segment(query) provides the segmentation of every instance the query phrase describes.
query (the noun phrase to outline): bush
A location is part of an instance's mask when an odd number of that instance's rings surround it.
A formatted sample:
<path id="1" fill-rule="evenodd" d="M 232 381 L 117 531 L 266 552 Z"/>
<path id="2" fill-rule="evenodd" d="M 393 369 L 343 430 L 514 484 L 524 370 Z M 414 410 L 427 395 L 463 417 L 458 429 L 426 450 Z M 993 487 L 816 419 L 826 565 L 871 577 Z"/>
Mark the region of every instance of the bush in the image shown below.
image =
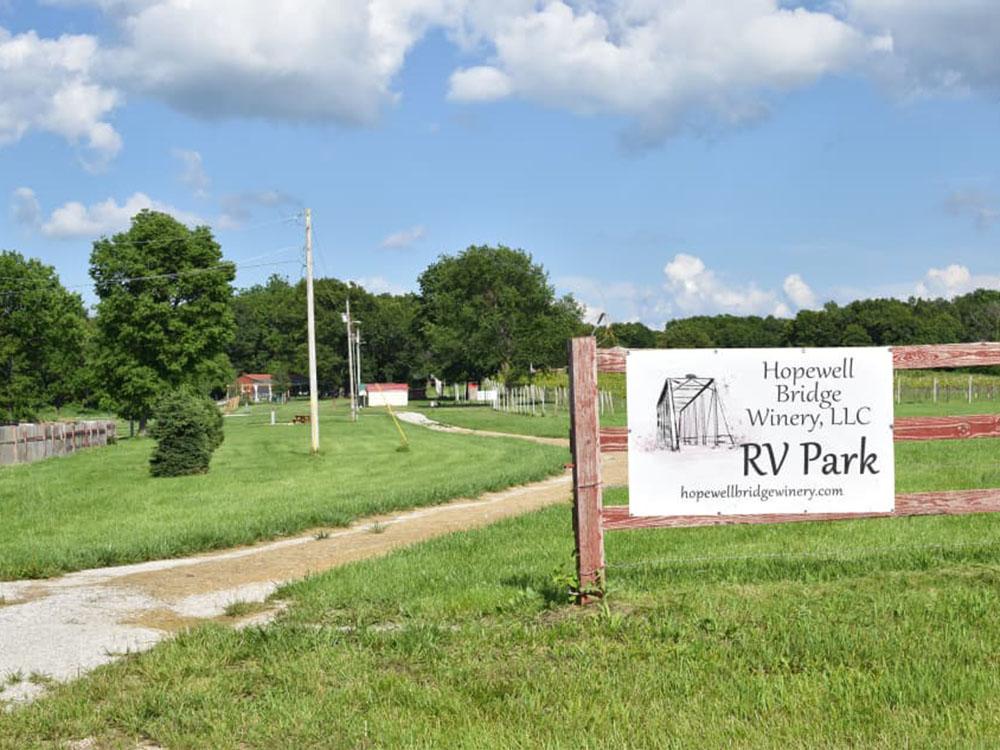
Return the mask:
<path id="1" fill-rule="evenodd" d="M 149 462 L 152 476 L 180 476 L 204 473 L 208 471 L 212 453 L 223 442 L 223 419 L 218 409 L 211 400 L 186 390 L 178 390 L 160 399 L 154 411 L 154 424 L 149 434 L 158 442 Z"/>

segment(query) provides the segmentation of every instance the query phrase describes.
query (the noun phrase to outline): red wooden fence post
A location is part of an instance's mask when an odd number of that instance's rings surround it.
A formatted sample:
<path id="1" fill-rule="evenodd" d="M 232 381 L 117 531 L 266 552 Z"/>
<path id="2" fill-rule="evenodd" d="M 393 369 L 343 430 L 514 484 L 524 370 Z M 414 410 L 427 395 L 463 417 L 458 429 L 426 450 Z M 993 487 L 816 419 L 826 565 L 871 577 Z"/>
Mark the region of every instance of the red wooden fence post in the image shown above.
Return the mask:
<path id="1" fill-rule="evenodd" d="M 602 502 L 601 465 L 600 460 L 596 339 L 591 336 L 571 339 L 569 346 L 570 424 L 571 449 L 573 458 L 573 521 L 576 549 L 578 581 L 577 603 L 583 604 L 604 594 L 604 556 L 603 531 L 601 518 Z"/>

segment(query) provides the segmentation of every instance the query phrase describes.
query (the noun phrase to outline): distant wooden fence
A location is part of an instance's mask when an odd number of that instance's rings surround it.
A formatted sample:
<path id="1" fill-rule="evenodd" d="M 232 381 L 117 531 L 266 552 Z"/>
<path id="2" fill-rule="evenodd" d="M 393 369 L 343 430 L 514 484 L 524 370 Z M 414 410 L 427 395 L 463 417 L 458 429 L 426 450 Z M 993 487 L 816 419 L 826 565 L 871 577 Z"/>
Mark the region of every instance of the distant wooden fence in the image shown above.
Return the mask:
<path id="1" fill-rule="evenodd" d="M 67 455 L 88 447 L 104 446 L 116 439 L 116 422 L 108 420 L 95 421 L 63 422 L 0 426 L 0 465 L 28 463 L 51 457 Z"/>

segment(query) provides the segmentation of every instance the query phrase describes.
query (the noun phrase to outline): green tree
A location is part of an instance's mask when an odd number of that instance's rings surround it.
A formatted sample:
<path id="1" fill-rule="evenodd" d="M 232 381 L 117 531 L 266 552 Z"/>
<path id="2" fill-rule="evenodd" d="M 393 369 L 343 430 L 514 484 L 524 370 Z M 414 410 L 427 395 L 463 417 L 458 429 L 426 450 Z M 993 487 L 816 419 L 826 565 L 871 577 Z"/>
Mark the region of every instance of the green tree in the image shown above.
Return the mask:
<path id="1" fill-rule="evenodd" d="M 659 345 L 668 348 L 694 348 L 717 347 L 724 348 L 747 347 L 779 347 L 787 344 L 790 321 L 772 316 L 738 316 L 725 314 L 713 316 L 697 316 L 668 322 L 658 337 Z"/>
<path id="2" fill-rule="evenodd" d="M 599 346 L 621 346 L 627 348 L 655 348 L 657 344 L 657 333 L 640 322 L 628 322 L 626 323 L 614 323 L 597 332 L 597 338 Z"/>
<path id="3" fill-rule="evenodd" d="M 496 372 L 510 378 L 524 375 L 532 367 L 557 366 L 565 362 L 566 341 L 581 328 L 582 309 L 571 297 L 557 299 L 544 269 L 524 251 L 506 247 L 472 246 L 456 256 L 442 256 L 419 276 L 422 302 L 422 330 L 427 342 L 431 361 L 440 375 L 450 380 L 479 380 Z"/>
<path id="4" fill-rule="evenodd" d="M 90 332 L 81 296 L 69 292 L 62 286 L 53 268 L 13 251 L 0 252 L 0 421 L 14 422 L 34 418 L 39 408 L 49 404 L 58 408 L 84 392 L 85 374 L 84 354 Z"/>
<path id="5" fill-rule="evenodd" d="M 863 327 L 856 323 L 850 323 L 845 328 L 840 342 L 841 346 L 853 347 L 854 346 L 871 346 L 873 342 L 871 338 Z"/>
<path id="6" fill-rule="evenodd" d="M 979 289 L 956 298 L 952 302 L 952 308 L 960 320 L 963 328 L 963 341 L 1000 341 L 1000 290 Z"/>
<path id="7" fill-rule="evenodd" d="M 100 302 L 97 307 L 97 369 L 107 402 L 123 417 L 139 420 L 142 432 L 158 398 L 165 392 L 189 384 L 203 392 L 211 386 L 223 385 L 232 378 L 224 350 L 234 334 L 233 313 L 230 302 L 235 266 L 223 260 L 220 247 L 207 226 L 190 229 L 167 214 L 145 210 L 134 216 L 129 231 L 95 241 L 89 267 Z"/>
<path id="8" fill-rule="evenodd" d="M 800 310 L 791 323 L 788 333 L 787 345 L 807 347 L 831 347 L 840 345 L 843 329 L 846 325 L 843 310 L 835 302 L 828 302 L 822 310 Z"/>
<path id="9" fill-rule="evenodd" d="M 716 346 L 709 323 L 703 318 L 688 318 L 669 321 L 662 332 L 658 336 L 658 346 L 665 348 L 710 348 Z"/>
<path id="10" fill-rule="evenodd" d="M 264 284 L 244 289 L 235 295 L 232 302 L 236 331 L 227 351 L 234 368 L 241 372 L 270 372 L 279 367 L 289 373 L 307 373 L 307 362 L 304 358 L 299 361 L 299 350 L 304 350 L 306 338 L 305 288 L 299 289 L 280 276 L 274 275 Z"/>

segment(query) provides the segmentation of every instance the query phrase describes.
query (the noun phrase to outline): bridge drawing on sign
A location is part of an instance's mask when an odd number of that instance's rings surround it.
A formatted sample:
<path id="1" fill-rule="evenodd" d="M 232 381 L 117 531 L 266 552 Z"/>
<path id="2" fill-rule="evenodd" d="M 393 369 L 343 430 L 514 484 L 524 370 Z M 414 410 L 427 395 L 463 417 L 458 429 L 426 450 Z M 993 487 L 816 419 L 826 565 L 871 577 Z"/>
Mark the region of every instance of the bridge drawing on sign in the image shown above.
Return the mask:
<path id="1" fill-rule="evenodd" d="M 715 378 L 688 374 L 682 377 L 670 377 L 666 378 L 657 403 L 657 425 L 656 448 L 680 451 L 682 446 L 736 446 L 736 441 L 731 431 Z"/>

